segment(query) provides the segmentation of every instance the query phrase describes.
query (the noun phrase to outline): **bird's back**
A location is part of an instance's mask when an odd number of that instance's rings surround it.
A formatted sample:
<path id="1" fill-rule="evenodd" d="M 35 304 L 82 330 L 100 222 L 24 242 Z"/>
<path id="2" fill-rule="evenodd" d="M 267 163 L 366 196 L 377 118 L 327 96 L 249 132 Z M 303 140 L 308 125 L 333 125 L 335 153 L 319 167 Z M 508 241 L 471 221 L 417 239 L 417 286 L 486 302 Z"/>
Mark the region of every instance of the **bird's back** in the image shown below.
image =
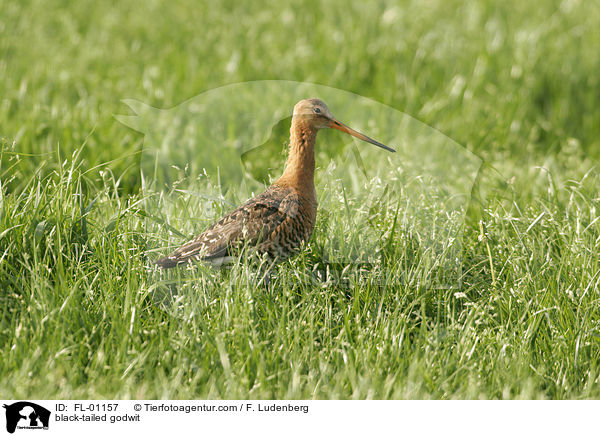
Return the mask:
<path id="1" fill-rule="evenodd" d="M 282 261 L 297 251 L 303 241 L 308 241 L 314 228 L 316 216 L 316 199 L 313 192 L 306 195 L 289 186 L 274 184 L 259 195 L 249 200 L 216 222 L 204 232 L 179 248 L 169 255 L 158 260 L 156 264 L 164 268 L 170 268 L 190 261 L 203 260 L 215 265 L 220 265 L 232 256 L 235 256 L 244 245 L 255 246 L 259 254 L 266 254 L 273 260 Z"/>

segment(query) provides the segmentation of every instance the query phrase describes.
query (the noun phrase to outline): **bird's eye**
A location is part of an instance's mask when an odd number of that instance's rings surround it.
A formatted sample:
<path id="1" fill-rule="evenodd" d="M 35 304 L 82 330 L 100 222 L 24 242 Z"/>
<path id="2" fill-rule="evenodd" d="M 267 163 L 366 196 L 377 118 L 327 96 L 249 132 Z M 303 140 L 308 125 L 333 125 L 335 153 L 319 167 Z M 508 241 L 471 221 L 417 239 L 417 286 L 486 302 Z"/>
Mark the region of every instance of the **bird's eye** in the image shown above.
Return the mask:
<path id="1" fill-rule="evenodd" d="M 318 114 L 321 113 L 321 109 L 317 107 L 315 107 L 314 110 L 314 112 Z"/>

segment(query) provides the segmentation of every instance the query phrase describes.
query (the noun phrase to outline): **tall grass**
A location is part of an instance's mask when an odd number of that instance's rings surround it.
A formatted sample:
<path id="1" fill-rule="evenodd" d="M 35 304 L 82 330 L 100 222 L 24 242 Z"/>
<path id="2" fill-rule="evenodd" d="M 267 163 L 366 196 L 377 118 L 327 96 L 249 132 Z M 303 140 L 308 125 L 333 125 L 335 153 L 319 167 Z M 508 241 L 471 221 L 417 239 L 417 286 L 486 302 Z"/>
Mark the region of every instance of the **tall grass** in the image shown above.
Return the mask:
<path id="1" fill-rule="evenodd" d="M 247 4 L 145 3 L 0 2 L 0 298 L 3 309 L 0 313 L 0 397 L 116 398 L 598 398 L 600 347 L 598 179 L 595 163 L 600 143 L 599 76 L 600 9 L 595 2 L 422 2 L 361 4 L 307 2 L 292 8 L 273 2 Z M 391 239 L 370 267 L 322 273 L 325 243 L 331 233 L 349 234 L 344 214 L 321 214 L 312 240 L 300 256 L 279 266 L 269 287 L 259 286 L 255 268 L 243 258 L 226 272 L 200 266 L 174 273 L 178 293 L 164 305 L 157 302 L 155 275 L 148 269 L 157 241 L 182 242 L 189 230 L 166 224 L 194 220 L 192 213 L 149 216 L 143 204 L 153 193 L 141 189 L 139 165 L 143 137 L 114 120 L 113 114 L 127 111 L 118 101 L 133 97 L 159 107 L 170 107 L 205 90 L 228 83 L 255 79 L 288 79 L 321 83 L 362 94 L 402 110 L 456 139 L 488 162 L 474 193 L 475 204 L 464 230 L 461 289 L 439 289 L 419 283 L 418 249 L 406 227 L 385 234 Z M 385 229 L 393 228 L 394 212 L 384 209 L 375 212 Z"/>

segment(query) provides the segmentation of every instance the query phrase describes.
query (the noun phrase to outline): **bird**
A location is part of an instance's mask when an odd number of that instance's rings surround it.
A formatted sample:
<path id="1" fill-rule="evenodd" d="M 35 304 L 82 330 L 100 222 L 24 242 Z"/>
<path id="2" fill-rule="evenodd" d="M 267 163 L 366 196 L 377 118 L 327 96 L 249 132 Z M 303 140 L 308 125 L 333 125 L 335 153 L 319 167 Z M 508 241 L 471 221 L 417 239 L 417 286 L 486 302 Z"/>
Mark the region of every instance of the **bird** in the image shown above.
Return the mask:
<path id="1" fill-rule="evenodd" d="M 395 150 L 349 127 L 336 119 L 323 101 L 317 98 L 302 99 L 294 106 L 291 124 L 288 158 L 282 176 L 260 194 L 250 199 L 214 223 L 205 231 L 166 256 L 160 258 L 154 263 L 163 269 L 200 261 L 218 267 L 230 263 L 244 246 L 253 246 L 258 254 L 267 257 L 272 265 L 280 263 L 297 254 L 303 245 L 309 241 L 315 226 L 317 210 L 317 196 L 314 182 L 315 162 L 315 144 L 318 131 L 327 128 L 336 129 L 391 152 Z"/>

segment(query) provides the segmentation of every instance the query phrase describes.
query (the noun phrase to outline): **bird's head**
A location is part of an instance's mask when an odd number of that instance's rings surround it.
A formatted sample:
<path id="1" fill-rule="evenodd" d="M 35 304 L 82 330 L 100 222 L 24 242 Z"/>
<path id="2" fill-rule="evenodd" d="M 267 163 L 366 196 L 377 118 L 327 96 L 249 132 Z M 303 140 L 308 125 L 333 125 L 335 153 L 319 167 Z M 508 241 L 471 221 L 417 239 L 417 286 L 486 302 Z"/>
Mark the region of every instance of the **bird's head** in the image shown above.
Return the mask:
<path id="1" fill-rule="evenodd" d="M 318 129 L 327 128 L 331 128 L 336 129 L 391 152 L 395 152 L 395 150 L 347 126 L 336 119 L 327 106 L 322 100 L 315 98 L 305 99 L 300 101 L 294 106 L 293 119 L 297 120 L 301 119 Z"/>

